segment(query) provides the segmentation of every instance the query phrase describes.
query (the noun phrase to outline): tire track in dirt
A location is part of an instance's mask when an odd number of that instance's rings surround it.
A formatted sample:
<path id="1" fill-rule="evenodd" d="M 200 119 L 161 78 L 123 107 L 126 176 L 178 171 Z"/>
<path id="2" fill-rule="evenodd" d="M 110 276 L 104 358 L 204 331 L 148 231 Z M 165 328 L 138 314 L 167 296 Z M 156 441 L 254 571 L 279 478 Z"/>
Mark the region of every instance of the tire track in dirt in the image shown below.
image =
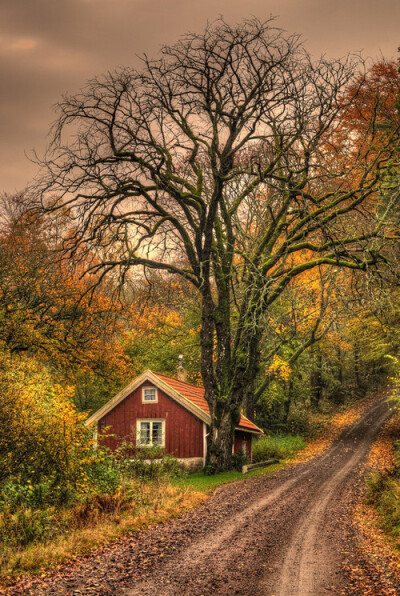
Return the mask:
<path id="1" fill-rule="evenodd" d="M 317 458 L 268 475 L 251 478 L 240 483 L 224 485 L 201 507 L 180 518 L 123 539 L 120 544 L 99 551 L 75 564 L 68 565 L 43 580 L 33 580 L 10 589 L 9 594 L 66 594 L 80 594 L 144 596 L 157 593 L 163 596 L 189 595 L 194 596 L 224 596 L 235 594 L 246 596 L 319 596 L 341 592 L 343 580 L 341 565 L 348 547 L 348 510 L 354 501 L 354 489 L 361 485 L 360 472 L 369 449 L 381 426 L 390 415 L 388 403 L 381 401 L 350 426 L 328 450 Z"/>
<path id="2" fill-rule="evenodd" d="M 321 538 L 321 531 L 328 508 L 332 501 L 333 496 L 352 474 L 366 456 L 373 441 L 379 430 L 388 417 L 387 411 L 380 412 L 378 406 L 350 432 L 357 438 L 359 427 L 363 428 L 375 415 L 377 418 L 357 444 L 350 458 L 342 467 L 340 460 L 336 463 L 336 470 L 329 479 L 322 484 L 320 491 L 323 496 L 318 498 L 317 502 L 309 508 L 300 525 L 293 533 L 293 537 L 287 550 L 281 572 L 280 580 L 274 592 L 277 596 L 296 596 L 312 594 L 319 594 L 322 588 L 321 583 L 325 582 L 330 572 L 329 567 L 333 566 L 328 553 L 324 553 L 324 549 L 329 551 Z M 343 438 L 339 447 L 343 442 Z"/>
<path id="3" fill-rule="evenodd" d="M 199 539 L 182 553 L 180 558 L 170 562 L 152 578 L 147 578 L 126 592 L 131 596 L 152 594 L 162 586 L 162 594 L 169 596 L 179 593 L 190 594 L 212 593 L 217 594 L 273 594 L 277 596 L 301 596 L 322 594 L 323 583 L 334 581 L 334 575 L 338 562 L 331 552 L 332 544 L 325 546 L 319 535 L 321 525 L 328 526 L 324 518 L 336 492 L 350 479 L 367 453 L 376 434 L 389 415 L 387 403 L 379 403 L 344 433 L 336 444 L 323 455 L 310 463 L 294 477 L 267 493 L 247 509 L 233 516 L 219 529 Z M 269 566 L 265 574 L 266 560 Z M 246 567 L 243 562 L 246 558 L 248 563 Z M 246 572 L 251 568 L 251 576 Z"/>

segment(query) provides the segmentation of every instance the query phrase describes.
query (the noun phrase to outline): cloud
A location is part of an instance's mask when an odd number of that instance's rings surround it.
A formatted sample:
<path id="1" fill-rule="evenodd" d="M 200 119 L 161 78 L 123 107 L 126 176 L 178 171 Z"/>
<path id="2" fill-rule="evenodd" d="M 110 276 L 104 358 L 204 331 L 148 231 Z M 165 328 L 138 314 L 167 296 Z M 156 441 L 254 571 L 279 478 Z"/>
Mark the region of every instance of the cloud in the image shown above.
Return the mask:
<path id="1" fill-rule="evenodd" d="M 398 45 L 398 22 L 400 18 L 400 0 L 352 0 L 280 0 L 132 0 L 0 0 L 0 81 L 0 179 L 4 189 L 23 187 L 32 171 L 23 157 L 24 151 L 36 147 L 39 152 L 43 150 L 49 123 L 55 118 L 51 106 L 56 103 L 64 92 L 76 92 L 92 77 L 122 65 L 138 65 L 137 55 L 145 53 L 155 55 L 162 44 L 170 44 L 187 31 L 201 31 L 207 23 L 222 15 L 230 22 L 236 22 L 247 16 L 255 15 L 262 19 L 277 15 L 276 24 L 290 31 L 303 33 L 308 47 L 316 54 L 323 52 L 333 55 L 363 48 L 374 56 L 379 56 L 379 50 L 392 57 Z"/>
<path id="2" fill-rule="evenodd" d="M 10 45 L 10 49 L 15 50 L 30 50 L 34 49 L 37 45 L 37 40 L 30 38 L 20 38 L 13 41 Z"/>

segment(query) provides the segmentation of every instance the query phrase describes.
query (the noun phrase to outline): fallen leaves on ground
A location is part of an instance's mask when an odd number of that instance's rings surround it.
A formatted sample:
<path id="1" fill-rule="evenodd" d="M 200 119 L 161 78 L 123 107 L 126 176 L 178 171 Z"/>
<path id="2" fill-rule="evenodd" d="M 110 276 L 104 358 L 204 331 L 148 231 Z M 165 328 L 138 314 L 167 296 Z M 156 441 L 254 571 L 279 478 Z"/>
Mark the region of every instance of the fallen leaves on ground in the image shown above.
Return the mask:
<path id="1" fill-rule="evenodd" d="M 376 400 L 376 394 L 374 396 L 356 403 L 352 407 L 341 412 L 336 413 L 323 428 L 323 430 L 307 442 L 307 447 L 296 455 L 292 461 L 297 464 L 308 461 L 319 455 L 324 451 L 329 448 L 332 444 L 339 436 L 344 429 L 352 424 L 362 416 L 371 406 Z"/>
<path id="2" fill-rule="evenodd" d="M 395 413 L 382 430 L 377 440 L 374 444 L 370 452 L 367 465 L 371 469 L 382 471 L 389 469 L 395 464 L 394 456 L 395 452 L 393 443 L 400 438 L 400 412 Z"/>
<path id="3" fill-rule="evenodd" d="M 347 559 L 344 567 L 344 571 L 348 577 L 348 587 L 342 594 L 373 596 L 391 596 L 399 594 L 396 586 L 400 585 L 400 554 L 394 547 L 389 538 L 379 526 L 378 516 L 373 506 L 361 501 L 353 512 L 354 552 Z M 391 468 L 394 464 L 394 455 L 393 442 L 400 438 L 400 412 L 396 412 L 386 424 L 381 431 L 369 454 L 368 467 L 370 471 L 377 470 L 383 471 Z"/>

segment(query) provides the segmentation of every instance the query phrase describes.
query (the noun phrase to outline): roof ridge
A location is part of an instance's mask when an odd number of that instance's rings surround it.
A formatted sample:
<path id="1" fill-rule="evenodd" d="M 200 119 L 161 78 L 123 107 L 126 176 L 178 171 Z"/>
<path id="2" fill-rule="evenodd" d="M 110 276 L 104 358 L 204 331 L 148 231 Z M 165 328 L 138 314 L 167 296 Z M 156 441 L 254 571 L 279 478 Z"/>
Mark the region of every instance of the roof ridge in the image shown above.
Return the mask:
<path id="1" fill-rule="evenodd" d="M 193 388 L 197 389 L 201 389 L 205 390 L 203 385 L 199 386 L 193 385 L 193 384 L 186 381 L 182 381 L 174 377 L 172 377 L 163 373 L 161 373 L 154 371 L 151 370 L 151 372 L 157 376 L 162 376 L 177 382 L 188 385 Z"/>
<path id="2" fill-rule="evenodd" d="M 165 377 L 168 379 L 187 385 L 193 389 L 199 389 L 204 391 L 205 393 L 205 390 L 203 386 L 199 387 L 192 384 L 169 376 L 162 373 L 158 373 L 154 371 L 150 371 L 157 376 Z M 243 418 L 252 425 L 256 428 L 260 430 L 258 426 L 248 418 L 245 414 L 241 412 L 241 417 Z M 182 395 L 183 398 L 189 400 L 190 402 L 190 399 L 184 395 Z M 207 402 L 204 396 L 203 395 L 204 400 L 208 406 Z M 198 408 L 197 404 L 195 404 Z"/>

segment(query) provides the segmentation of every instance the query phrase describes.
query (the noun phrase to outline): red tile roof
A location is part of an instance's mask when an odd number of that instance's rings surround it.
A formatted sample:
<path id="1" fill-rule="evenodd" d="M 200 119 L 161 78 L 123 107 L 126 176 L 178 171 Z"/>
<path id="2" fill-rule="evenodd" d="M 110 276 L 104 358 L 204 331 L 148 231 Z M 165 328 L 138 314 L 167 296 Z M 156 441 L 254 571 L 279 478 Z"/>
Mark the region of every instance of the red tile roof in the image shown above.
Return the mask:
<path id="1" fill-rule="evenodd" d="M 209 415 L 210 413 L 208 404 L 204 397 L 205 391 L 203 387 L 195 386 L 178 380 L 156 372 L 152 371 L 155 375 L 176 391 L 183 397 L 198 407 L 207 414 Z M 250 431 L 263 433 L 263 431 L 249 420 L 242 414 L 238 426 L 240 428 L 249 429 Z"/>

